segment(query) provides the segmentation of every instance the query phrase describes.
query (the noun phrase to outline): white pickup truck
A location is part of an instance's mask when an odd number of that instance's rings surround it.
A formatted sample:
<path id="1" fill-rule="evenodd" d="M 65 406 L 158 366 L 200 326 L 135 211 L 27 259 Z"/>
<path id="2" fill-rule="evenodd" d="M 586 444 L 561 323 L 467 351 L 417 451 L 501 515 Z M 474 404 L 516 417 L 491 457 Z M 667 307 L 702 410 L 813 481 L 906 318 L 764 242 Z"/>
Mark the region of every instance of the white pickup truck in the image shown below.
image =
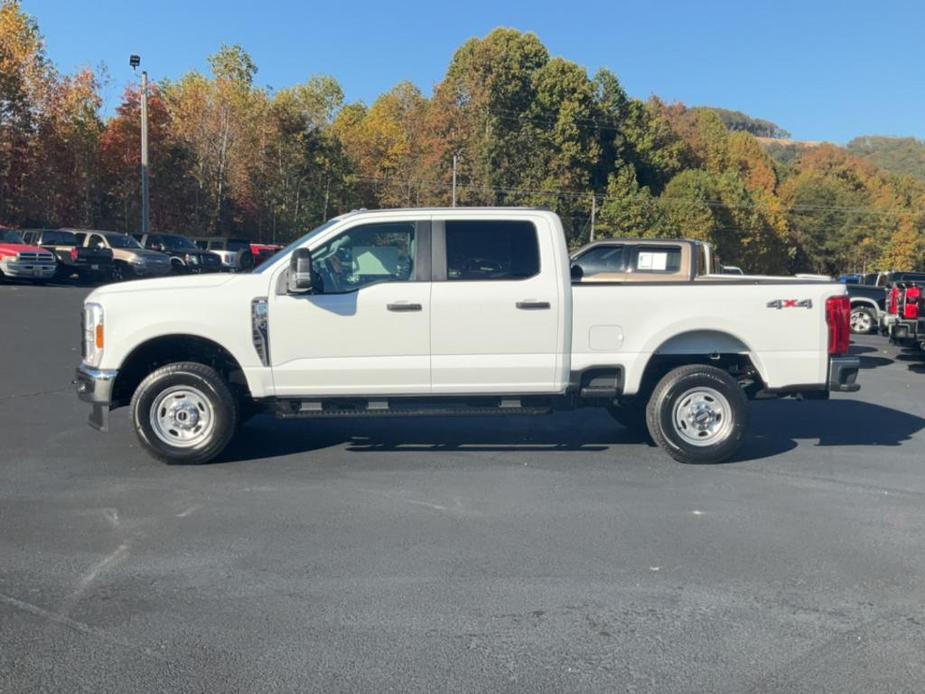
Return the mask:
<path id="1" fill-rule="evenodd" d="M 607 408 L 620 423 L 643 428 L 674 459 L 685 462 L 719 462 L 732 456 L 742 441 L 748 418 L 747 398 L 793 395 L 825 399 L 830 391 L 857 391 L 858 358 L 847 356 L 850 308 L 843 285 L 823 281 L 675 272 L 679 257 L 709 273 L 709 250 L 697 242 L 659 242 L 635 251 L 632 271 L 662 273 L 663 281 L 588 281 L 571 261 L 559 217 L 547 211 L 514 207 L 357 211 L 333 219 L 291 244 L 250 274 L 183 276 L 104 286 L 87 297 L 83 313 L 83 359 L 75 380 L 80 398 L 91 403 L 90 425 L 107 430 L 110 409 L 130 404 L 132 423 L 144 448 L 163 461 L 201 463 L 220 455 L 244 419 L 260 409 L 284 418 L 544 414 L 559 409 L 594 406 Z"/>

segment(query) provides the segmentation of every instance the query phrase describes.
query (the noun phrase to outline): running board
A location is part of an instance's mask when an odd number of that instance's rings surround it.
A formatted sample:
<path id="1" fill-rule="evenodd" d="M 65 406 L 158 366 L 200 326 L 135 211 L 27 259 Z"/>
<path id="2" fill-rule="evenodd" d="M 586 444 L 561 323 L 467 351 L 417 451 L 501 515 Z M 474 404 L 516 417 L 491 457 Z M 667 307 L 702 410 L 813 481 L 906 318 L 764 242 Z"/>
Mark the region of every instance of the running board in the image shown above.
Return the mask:
<path id="1" fill-rule="evenodd" d="M 479 416 L 527 415 L 534 416 L 550 414 L 553 409 L 548 405 L 523 405 L 519 398 L 503 398 L 492 404 L 468 405 L 436 402 L 432 404 L 418 400 L 413 402 L 391 401 L 384 399 L 353 401 L 336 400 L 332 401 L 318 400 L 277 400 L 270 409 L 277 418 L 289 419 L 294 418 L 343 418 L 366 417 Z"/>

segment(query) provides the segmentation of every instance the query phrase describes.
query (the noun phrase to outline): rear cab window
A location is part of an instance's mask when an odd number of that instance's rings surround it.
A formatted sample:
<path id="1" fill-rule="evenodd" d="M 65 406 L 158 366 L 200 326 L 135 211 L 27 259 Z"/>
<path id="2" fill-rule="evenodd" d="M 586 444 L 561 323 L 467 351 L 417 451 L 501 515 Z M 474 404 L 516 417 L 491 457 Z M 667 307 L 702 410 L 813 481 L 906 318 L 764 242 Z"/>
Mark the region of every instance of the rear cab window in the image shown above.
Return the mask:
<path id="1" fill-rule="evenodd" d="M 641 273 L 676 274 L 680 272 L 682 265 L 682 254 L 680 246 L 663 245 L 641 246 L 636 247 L 635 260 L 632 272 Z"/>
<path id="2" fill-rule="evenodd" d="M 445 224 L 446 266 L 446 281 L 498 281 L 527 279 L 540 273 L 540 252 L 536 228 L 531 222 L 518 220 L 447 220 Z"/>

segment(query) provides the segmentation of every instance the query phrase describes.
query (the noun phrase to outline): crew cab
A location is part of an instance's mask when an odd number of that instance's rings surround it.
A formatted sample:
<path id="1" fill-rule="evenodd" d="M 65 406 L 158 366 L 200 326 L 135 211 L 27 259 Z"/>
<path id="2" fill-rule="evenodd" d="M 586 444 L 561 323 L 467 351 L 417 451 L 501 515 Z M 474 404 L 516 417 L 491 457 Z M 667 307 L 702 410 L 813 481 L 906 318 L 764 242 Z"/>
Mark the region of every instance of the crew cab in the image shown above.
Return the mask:
<path id="1" fill-rule="evenodd" d="M 858 357 L 849 356 L 849 307 L 844 285 L 830 282 L 744 276 L 667 282 L 575 281 L 560 218 L 548 211 L 515 207 L 357 211 L 329 220 L 248 274 L 186 276 L 106 286 L 93 291 L 83 306 L 83 358 L 76 377 L 78 396 L 91 404 L 90 425 L 106 430 L 111 408 L 130 405 L 132 424 L 144 449 L 162 461 L 205 462 L 221 454 L 242 421 L 259 409 L 284 418 L 547 414 L 558 409 L 603 407 L 624 425 L 644 428 L 669 455 L 683 462 L 718 462 L 733 456 L 746 432 L 749 398 L 794 395 L 825 399 L 831 391 L 857 391 Z"/>
<path id="2" fill-rule="evenodd" d="M 81 246 L 74 231 L 65 229 L 33 229 L 22 232 L 26 242 L 35 246 L 40 246 L 54 254 L 57 261 L 57 274 L 59 278 L 66 278 L 76 274 L 80 280 L 108 281 L 112 277 L 113 252 L 109 249 Z"/>
<path id="3" fill-rule="evenodd" d="M 222 262 L 218 254 L 200 249 L 193 241 L 184 236 L 178 234 L 157 233 L 153 234 L 133 234 L 132 236 L 146 249 L 163 253 L 169 256 L 174 274 L 180 274 L 218 272 L 222 270 Z"/>
<path id="4" fill-rule="evenodd" d="M 55 256 L 43 248 L 26 243 L 18 232 L 7 229 L 0 229 L 0 280 L 7 278 L 15 278 L 28 279 L 36 283 L 41 283 L 53 277 L 56 269 L 56 263 Z"/>

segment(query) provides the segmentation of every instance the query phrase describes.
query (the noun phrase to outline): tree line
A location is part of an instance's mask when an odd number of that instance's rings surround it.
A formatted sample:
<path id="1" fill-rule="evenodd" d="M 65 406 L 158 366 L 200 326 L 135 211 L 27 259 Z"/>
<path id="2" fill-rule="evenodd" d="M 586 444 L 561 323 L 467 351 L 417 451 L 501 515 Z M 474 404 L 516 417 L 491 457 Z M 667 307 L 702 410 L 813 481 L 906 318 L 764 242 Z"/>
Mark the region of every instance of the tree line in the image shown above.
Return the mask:
<path id="1" fill-rule="evenodd" d="M 756 135 L 785 135 L 776 125 L 735 112 L 630 98 L 613 72 L 602 69 L 593 74 L 571 61 L 551 55 L 536 35 L 500 28 L 483 38 L 472 38 L 454 53 L 444 78 L 428 97 L 412 83 L 402 82 L 370 104 L 347 103 L 336 79 L 321 75 L 280 91 L 258 86 L 256 63 L 241 46 L 223 46 L 209 60 L 210 74 L 192 73 L 148 87 L 152 229 L 196 235 L 225 234 L 283 243 L 336 214 L 355 208 L 449 205 L 452 192 L 452 160 L 457 156 L 459 205 L 539 205 L 561 214 L 571 246 L 589 240 L 593 197 L 596 236 L 681 236 L 714 242 L 723 260 L 757 273 L 921 268 L 925 219 L 925 181 L 892 174 L 832 144 L 809 148 L 787 163 L 773 159 Z M 80 226 L 136 231 L 140 222 L 140 93 L 130 86 L 112 117 L 102 116 L 102 75 L 90 70 L 62 76 L 48 60 L 37 24 L 15 0 L 2 0 L 0 7 L 0 223 L 12 226 Z"/>

